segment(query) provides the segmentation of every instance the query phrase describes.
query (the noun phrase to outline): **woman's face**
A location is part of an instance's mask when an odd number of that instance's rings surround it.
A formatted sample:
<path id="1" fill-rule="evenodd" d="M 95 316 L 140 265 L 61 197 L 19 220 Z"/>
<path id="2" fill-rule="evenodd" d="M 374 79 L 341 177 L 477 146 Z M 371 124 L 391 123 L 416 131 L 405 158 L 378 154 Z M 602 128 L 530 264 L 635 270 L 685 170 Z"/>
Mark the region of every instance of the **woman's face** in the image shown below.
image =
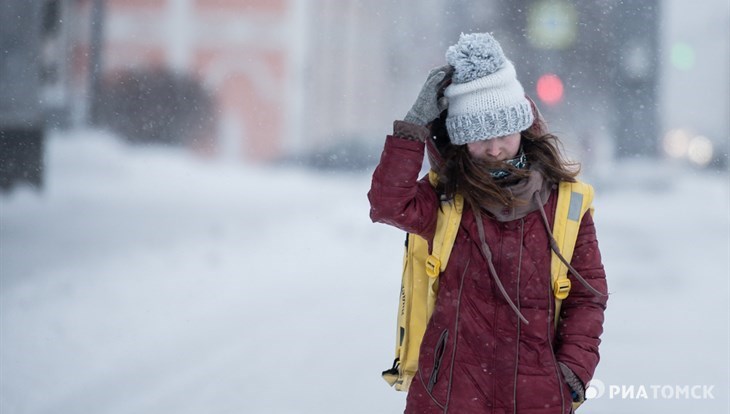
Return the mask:
<path id="1" fill-rule="evenodd" d="M 469 143 L 467 145 L 470 155 L 478 159 L 493 161 L 502 161 L 511 159 L 516 157 L 518 153 L 520 145 L 521 137 L 520 133 L 513 134 L 486 140 Z"/>

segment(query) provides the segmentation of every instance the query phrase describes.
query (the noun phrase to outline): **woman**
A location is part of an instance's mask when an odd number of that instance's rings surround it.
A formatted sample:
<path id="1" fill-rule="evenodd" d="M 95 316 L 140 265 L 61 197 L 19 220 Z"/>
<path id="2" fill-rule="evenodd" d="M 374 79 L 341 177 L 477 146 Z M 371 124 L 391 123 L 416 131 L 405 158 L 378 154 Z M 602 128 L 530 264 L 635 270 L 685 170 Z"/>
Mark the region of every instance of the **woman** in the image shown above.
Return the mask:
<path id="1" fill-rule="evenodd" d="M 599 359 L 598 347 L 602 330 L 607 288 L 591 212 L 583 216 L 571 264 L 576 272 L 570 277 L 578 280 L 561 306 L 559 330 L 554 330 L 555 303 L 550 278 L 551 239 L 550 226 L 554 218 L 559 181 L 575 181 L 577 171 L 559 154 L 557 137 L 547 134 L 532 102 L 526 96 L 513 67 L 494 38 L 488 34 L 464 34 L 446 55 L 449 65 L 432 70 L 418 98 L 404 120 L 394 122 L 394 134 L 388 137 L 369 192 L 372 221 L 389 224 L 431 240 L 434 234 L 440 201 L 462 194 L 466 205 L 448 265 L 440 277 L 436 304 L 421 345 L 417 374 L 408 391 L 406 413 L 512 413 L 547 414 L 570 413 L 572 402 L 584 400 L 585 385 L 591 379 Z M 418 180 L 425 146 L 429 148 L 430 165 L 440 176 L 435 189 L 426 178 Z"/>

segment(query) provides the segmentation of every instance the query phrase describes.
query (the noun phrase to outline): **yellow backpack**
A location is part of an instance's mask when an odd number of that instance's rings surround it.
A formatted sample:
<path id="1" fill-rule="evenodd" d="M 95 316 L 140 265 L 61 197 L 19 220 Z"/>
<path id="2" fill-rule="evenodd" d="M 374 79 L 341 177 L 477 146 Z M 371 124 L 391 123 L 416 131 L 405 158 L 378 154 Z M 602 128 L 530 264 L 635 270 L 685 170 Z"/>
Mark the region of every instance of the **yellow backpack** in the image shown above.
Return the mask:
<path id="1" fill-rule="evenodd" d="M 398 391 L 407 391 L 417 371 L 420 346 L 428 322 L 433 311 L 438 291 L 438 275 L 445 270 L 453 247 L 463 211 L 464 203 L 463 197 L 456 195 L 453 200 L 443 201 L 438 213 L 437 226 L 433 241 L 433 249 L 429 255 L 428 241 L 413 233 L 407 235 L 398 313 L 395 356 L 392 368 L 382 372 L 383 378 Z M 593 211 L 592 204 L 594 192 L 591 186 L 582 182 L 560 182 L 559 187 L 557 204 L 553 227 L 553 235 L 565 259 L 571 261 L 582 217 L 587 210 Z M 556 304 L 555 325 L 557 329 L 561 303 L 569 294 L 571 283 L 567 276 L 568 268 L 553 251 L 551 261 L 551 276 Z M 432 185 L 436 186 L 437 176 L 434 171 L 429 171 L 429 178 Z"/>

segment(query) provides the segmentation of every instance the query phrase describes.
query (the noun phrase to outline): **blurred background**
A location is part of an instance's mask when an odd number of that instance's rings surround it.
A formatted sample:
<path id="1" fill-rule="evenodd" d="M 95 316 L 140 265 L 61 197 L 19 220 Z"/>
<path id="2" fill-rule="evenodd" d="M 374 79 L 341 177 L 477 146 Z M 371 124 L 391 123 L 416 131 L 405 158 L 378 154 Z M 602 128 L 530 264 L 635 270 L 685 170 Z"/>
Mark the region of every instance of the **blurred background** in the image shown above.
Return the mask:
<path id="1" fill-rule="evenodd" d="M 583 178 L 597 186 L 597 224 L 611 291 L 601 363 L 596 374 L 596 398 L 580 409 L 583 413 L 728 412 L 730 380 L 730 184 L 727 172 L 730 135 L 730 4 L 725 0 L 694 2 L 675 0 L 426 0 L 418 2 L 376 0 L 3 0 L 0 7 L 0 407 L 2 413 L 229 413 L 401 412 L 405 399 L 378 377 L 391 365 L 403 234 L 369 222 L 366 194 L 385 136 L 412 104 L 430 68 L 444 64 L 446 50 L 462 32 L 492 31 L 516 66 L 518 77 L 571 157 L 583 163 Z M 714 386 L 712 398 L 684 398 L 676 393 L 651 395 L 651 387 Z M 649 391 L 648 399 L 629 393 L 610 395 L 611 387 L 643 387 Z"/>
<path id="2" fill-rule="evenodd" d="M 381 137 L 409 106 L 429 69 L 444 62 L 445 49 L 456 41 L 460 32 L 491 31 L 501 41 L 529 95 L 535 97 L 551 126 L 589 170 L 617 159 L 641 156 L 683 158 L 701 167 L 726 169 L 730 122 L 728 25 L 727 1 L 713 0 L 696 7 L 681 1 L 508 1 L 430 0 L 418 6 L 396 1 L 256 0 L 63 0 L 24 2 L 8 0 L 3 3 L 2 40 L 3 51 L 0 110 L 4 159 L 2 181 L 5 189 L 20 175 L 35 183 L 41 183 L 43 143 L 49 129 L 107 128 L 130 142 L 180 145 L 207 157 L 236 160 L 246 164 L 293 160 L 319 167 L 361 169 L 376 162 Z"/>

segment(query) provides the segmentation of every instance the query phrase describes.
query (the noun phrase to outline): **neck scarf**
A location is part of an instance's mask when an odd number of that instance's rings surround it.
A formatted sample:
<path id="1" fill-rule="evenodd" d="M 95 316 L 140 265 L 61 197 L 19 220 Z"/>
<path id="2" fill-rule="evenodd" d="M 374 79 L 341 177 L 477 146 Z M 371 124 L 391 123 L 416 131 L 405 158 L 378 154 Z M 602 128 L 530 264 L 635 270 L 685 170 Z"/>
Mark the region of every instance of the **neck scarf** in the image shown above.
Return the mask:
<path id="1" fill-rule="evenodd" d="M 527 158 L 522 147 L 520 147 L 520 151 L 516 157 L 512 159 L 506 160 L 504 162 L 518 169 L 526 169 L 528 166 Z M 494 170 L 490 170 L 490 173 L 493 178 L 498 180 L 506 177 L 510 175 L 510 171 L 503 169 L 496 169 Z"/>

